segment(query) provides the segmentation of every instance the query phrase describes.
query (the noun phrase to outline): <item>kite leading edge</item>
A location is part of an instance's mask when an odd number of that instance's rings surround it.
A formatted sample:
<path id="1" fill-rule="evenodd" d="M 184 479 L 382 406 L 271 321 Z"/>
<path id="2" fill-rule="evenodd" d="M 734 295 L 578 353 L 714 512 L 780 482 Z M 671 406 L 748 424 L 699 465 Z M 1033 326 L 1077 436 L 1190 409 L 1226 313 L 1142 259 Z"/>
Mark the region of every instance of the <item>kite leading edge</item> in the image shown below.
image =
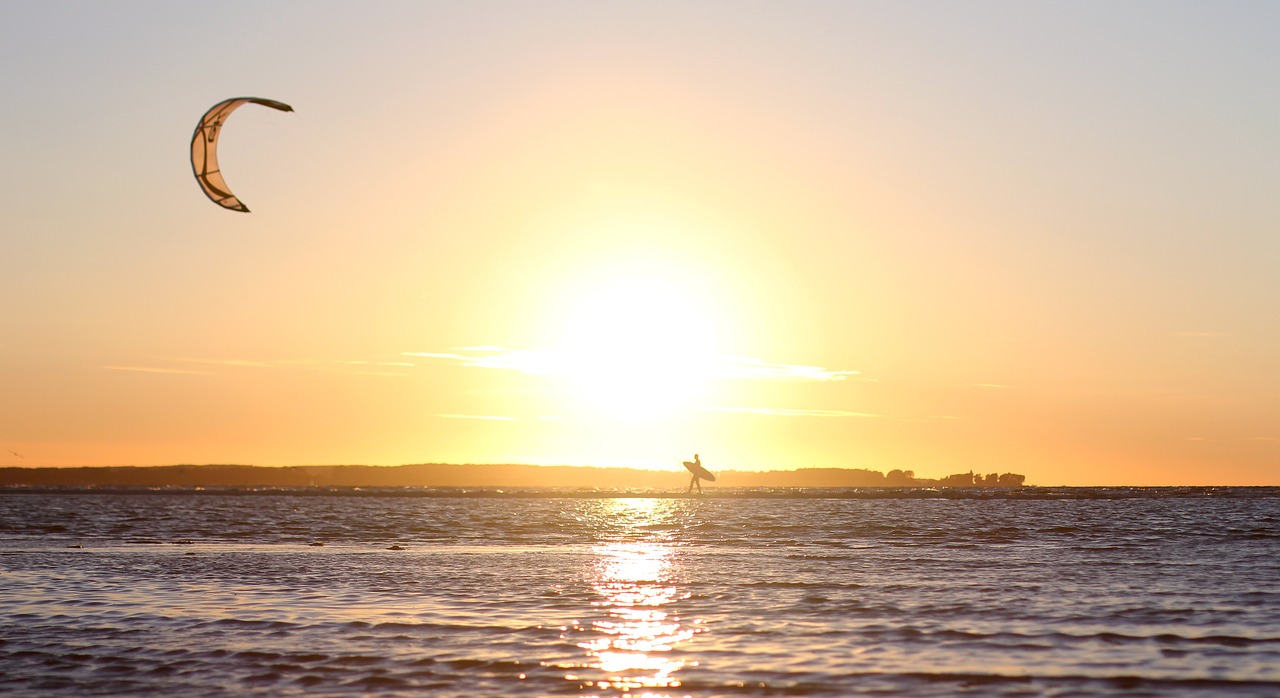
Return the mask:
<path id="1" fill-rule="evenodd" d="M 219 168 L 217 157 L 217 145 L 224 122 L 233 111 L 247 103 L 254 103 L 287 112 L 293 112 L 292 106 L 278 101 L 251 97 L 241 97 L 224 100 L 213 106 L 202 117 L 194 132 L 191 143 L 191 162 L 193 172 L 200 186 L 209 199 L 227 209 L 242 212 L 249 212 L 248 208 L 231 192 Z"/>

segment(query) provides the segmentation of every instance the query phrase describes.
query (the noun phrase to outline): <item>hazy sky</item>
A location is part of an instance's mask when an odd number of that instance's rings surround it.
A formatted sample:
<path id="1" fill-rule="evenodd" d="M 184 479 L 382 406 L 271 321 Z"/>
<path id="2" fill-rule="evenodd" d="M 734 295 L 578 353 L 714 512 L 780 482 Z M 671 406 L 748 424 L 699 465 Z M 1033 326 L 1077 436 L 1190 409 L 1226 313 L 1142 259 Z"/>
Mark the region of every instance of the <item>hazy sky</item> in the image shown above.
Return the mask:
<path id="1" fill-rule="evenodd" d="M 1032 484 L 1280 484 L 1280 4 L 1268 2 L 450 2 L 6 2 L 0 30 L 0 261 L 0 465 L 508 462 L 676 467 L 696 451 L 711 470 L 824 467 L 904 468 L 926 477 L 970 470 L 1025 473 Z M 219 153 L 228 182 L 254 213 L 225 212 L 204 198 L 190 173 L 189 138 L 203 110 L 234 95 L 290 102 L 292 115 L 249 104 L 230 118 Z"/>

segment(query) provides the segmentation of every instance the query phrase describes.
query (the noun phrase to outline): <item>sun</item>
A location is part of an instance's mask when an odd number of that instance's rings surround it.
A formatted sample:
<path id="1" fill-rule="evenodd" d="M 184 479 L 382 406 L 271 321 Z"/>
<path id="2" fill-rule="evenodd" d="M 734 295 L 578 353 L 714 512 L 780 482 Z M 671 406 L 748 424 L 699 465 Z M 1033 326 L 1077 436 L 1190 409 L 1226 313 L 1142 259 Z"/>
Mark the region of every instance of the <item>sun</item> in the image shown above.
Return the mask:
<path id="1" fill-rule="evenodd" d="M 664 418 L 697 407 L 705 399 L 710 380 L 709 370 L 718 342 L 718 322 L 696 285 L 670 269 L 629 269 L 576 287 L 559 319 L 558 354 L 567 390 L 582 409 L 614 419 L 649 420 Z"/>

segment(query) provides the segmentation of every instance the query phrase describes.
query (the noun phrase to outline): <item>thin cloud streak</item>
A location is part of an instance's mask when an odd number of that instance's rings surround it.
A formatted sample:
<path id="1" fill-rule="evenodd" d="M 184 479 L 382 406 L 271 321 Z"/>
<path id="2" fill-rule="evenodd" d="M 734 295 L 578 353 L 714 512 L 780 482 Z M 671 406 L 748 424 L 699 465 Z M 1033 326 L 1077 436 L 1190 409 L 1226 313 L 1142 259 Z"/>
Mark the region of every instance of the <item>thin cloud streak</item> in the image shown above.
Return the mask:
<path id="1" fill-rule="evenodd" d="M 408 375 L 407 373 L 391 371 L 355 371 L 354 375 L 386 377 L 404 377 Z"/>
<path id="2" fill-rule="evenodd" d="M 135 366 L 105 365 L 101 367 L 108 370 L 157 374 L 198 375 L 217 375 L 209 372 L 159 367 Z"/>
<path id="3" fill-rule="evenodd" d="M 275 364 L 268 362 L 238 359 L 213 359 L 191 358 L 182 357 L 173 360 L 178 362 L 214 366 L 243 367 L 265 368 L 274 366 Z"/>
<path id="4" fill-rule="evenodd" d="M 733 413 L 743 413 L 770 416 L 797 417 L 842 418 L 878 418 L 883 416 L 878 414 L 836 410 L 806 409 L 773 408 L 763 407 L 727 407 L 719 406 L 705 408 L 710 411 Z"/>
<path id="5" fill-rule="evenodd" d="M 488 421 L 502 421 L 506 422 L 513 421 L 524 421 L 523 418 L 501 415 L 477 415 L 446 413 L 436 413 L 431 416 L 449 419 L 477 420 Z"/>
<path id="6" fill-rule="evenodd" d="M 452 361 L 466 368 L 481 368 L 517 371 L 523 373 L 537 375 L 560 372 L 553 353 L 528 350 L 513 350 L 488 346 L 484 347 L 465 347 L 457 349 L 458 352 L 482 352 L 481 356 L 462 353 L 432 352 L 403 352 L 402 355 L 433 359 L 439 359 Z"/>
<path id="7" fill-rule="evenodd" d="M 1216 438 L 1212 437 L 1192 436 L 1186 440 L 1204 442 L 1255 442 L 1280 443 L 1280 437 L 1272 436 L 1222 437 Z"/>
<path id="8" fill-rule="evenodd" d="M 241 359 L 219 359 L 182 357 L 171 360 L 176 362 L 212 366 L 238 368 L 326 369 L 352 367 L 364 369 L 390 368 L 391 369 L 416 367 L 415 363 L 403 361 L 385 361 L 329 359 L 288 359 L 272 361 Z M 391 374 L 384 372 L 371 373 L 367 371 L 357 371 L 355 373 L 375 375 L 405 375 L 401 373 Z"/>
<path id="9" fill-rule="evenodd" d="M 577 363 L 574 355 L 544 350 L 520 350 L 488 345 L 483 346 L 457 348 L 450 352 L 402 352 L 406 356 L 452 361 L 465 368 L 481 368 L 516 371 L 533 375 L 569 374 Z M 834 370 L 812 365 L 771 362 L 759 358 L 740 356 L 719 356 L 702 359 L 692 358 L 681 371 L 691 373 L 690 368 L 696 368 L 701 373 L 721 379 L 811 382 L 827 382 L 842 381 L 860 372 L 849 370 Z M 650 368 L 642 357 L 628 359 L 629 366 L 620 364 L 618 368 Z"/>
<path id="10" fill-rule="evenodd" d="M 859 375 L 857 371 L 828 369 L 818 366 L 769 362 L 759 358 L 739 356 L 725 356 L 718 359 L 717 364 L 721 377 L 755 380 L 806 381 L 817 381 L 821 382 L 845 380 L 848 376 Z"/>
<path id="11" fill-rule="evenodd" d="M 335 371 L 361 375 L 385 377 L 404 377 L 408 375 L 403 369 L 415 368 L 417 364 L 405 361 L 342 360 L 330 359 L 296 359 L 269 361 L 242 359 L 224 359 L 180 357 L 157 359 L 161 362 L 194 365 L 204 367 L 230 369 L 273 369 Z M 105 365 L 101 367 L 108 370 L 160 374 L 193 375 L 219 375 L 217 371 L 164 366 Z"/>

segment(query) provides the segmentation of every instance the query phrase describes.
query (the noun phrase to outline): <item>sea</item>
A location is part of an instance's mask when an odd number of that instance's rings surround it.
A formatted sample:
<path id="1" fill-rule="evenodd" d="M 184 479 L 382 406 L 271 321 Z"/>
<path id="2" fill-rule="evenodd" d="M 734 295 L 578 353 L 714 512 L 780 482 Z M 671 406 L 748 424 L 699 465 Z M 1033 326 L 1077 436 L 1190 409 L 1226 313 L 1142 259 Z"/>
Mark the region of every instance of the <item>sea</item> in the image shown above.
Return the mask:
<path id="1" fill-rule="evenodd" d="M 17 696 L 1280 696 L 1280 488 L 743 489 L 708 487 L 706 493 L 572 489 L 438 489 L 0 490 L 0 695 Z"/>

